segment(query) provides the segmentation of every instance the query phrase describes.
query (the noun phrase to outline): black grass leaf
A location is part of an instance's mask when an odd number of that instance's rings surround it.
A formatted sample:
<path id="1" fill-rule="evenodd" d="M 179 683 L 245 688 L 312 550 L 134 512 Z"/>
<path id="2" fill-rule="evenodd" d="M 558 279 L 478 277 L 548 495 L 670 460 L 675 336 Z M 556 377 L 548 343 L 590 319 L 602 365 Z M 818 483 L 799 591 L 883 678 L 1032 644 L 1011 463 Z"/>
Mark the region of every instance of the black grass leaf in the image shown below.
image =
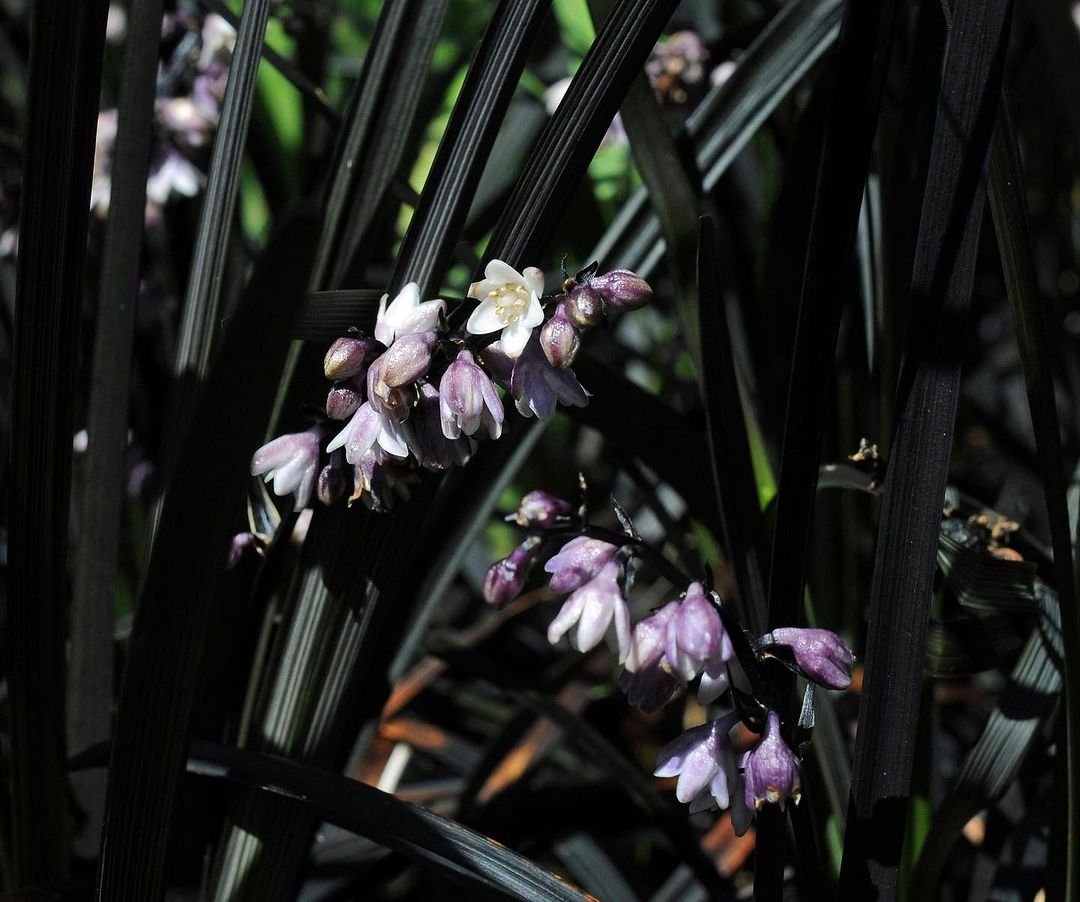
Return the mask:
<path id="1" fill-rule="evenodd" d="M 49 885 L 66 877 L 70 855 L 64 733 L 65 647 L 69 508 L 73 426 L 92 165 L 107 4 L 101 0 L 75 4 L 42 0 L 33 9 L 21 208 L 12 381 L 12 435 L 8 497 L 10 519 L 6 637 L 12 811 L 13 883 Z"/>
<path id="2" fill-rule="evenodd" d="M 300 340 L 323 342 L 330 342 L 339 337 L 346 336 L 354 329 L 370 334 L 374 328 L 379 302 L 384 292 L 374 289 L 343 289 L 339 290 L 311 292 L 305 296 L 293 330 L 293 338 Z"/>
<path id="3" fill-rule="evenodd" d="M 883 498 L 865 656 L 865 677 L 853 766 L 852 790 L 840 883 L 840 896 L 891 898 L 895 892 L 910 783 L 930 603 L 959 386 L 961 346 L 975 272 L 975 260 L 984 206 L 983 180 L 1000 87 L 1002 56 L 1010 9 L 1008 0 L 983 4 L 961 2 L 949 37 L 912 280 L 910 321 L 898 408 L 899 415 Z"/>
<path id="4" fill-rule="evenodd" d="M 308 213 L 289 217 L 268 244 L 255 269 L 207 382 L 196 393 L 191 429 L 178 452 L 134 622 L 111 759 L 105 834 L 99 874 L 99 898 L 160 899 L 171 815 L 182 770 L 200 670 L 214 625 L 215 587 L 224 568 L 230 536 L 242 511 L 248 460 L 263 431 L 274 398 L 270 390 L 287 352 L 291 325 L 287 311 L 299 308 L 314 253 L 315 221 Z M 281 308 L 270 320 L 263 314 L 272 298 Z"/>

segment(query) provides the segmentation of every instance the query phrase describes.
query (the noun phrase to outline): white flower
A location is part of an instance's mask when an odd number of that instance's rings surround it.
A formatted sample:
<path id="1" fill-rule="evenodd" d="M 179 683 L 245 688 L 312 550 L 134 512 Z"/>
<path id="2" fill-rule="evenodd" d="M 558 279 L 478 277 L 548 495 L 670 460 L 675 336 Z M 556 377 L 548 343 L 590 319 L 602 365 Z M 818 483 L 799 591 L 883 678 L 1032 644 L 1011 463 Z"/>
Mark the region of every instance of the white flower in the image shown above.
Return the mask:
<path id="1" fill-rule="evenodd" d="M 469 317 L 466 327 L 469 332 L 478 335 L 502 331 L 500 341 L 503 352 L 511 358 L 517 358 L 525 347 L 534 328 L 543 322 L 544 314 L 540 302 L 544 287 L 543 271 L 531 266 L 519 273 L 506 263 L 496 259 L 487 263 L 484 279 L 470 286 L 468 294 L 481 302 Z"/>
<path id="2" fill-rule="evenodd" d="M 360 462 L 362 457 L 374 447 L 394 457 L 403 458 L 408 456 L 409 450 L 396 423 L 391 419 L 378 412 L 370 403 L 364 403 L 359 407 L 345 427 L 328 444 L 326 451 L 330 452 L 345 446 L 347 462 L 354 465 Z"/>
<path id="3" fill-rule="evenodd" d="M 265 481 L 273 481 L 273 492 L 279 496 L 296 493 L 295 510 L 300 511 L 306 507 L 310 499 L 315 485 L 319 458 L 319 429 L 313 428 L 302 433 L 282 435 L 258 449 L 253 456 L 250 471 L 253 476 L 265 474 Z"/>
<path id="4" fill-rule="evenodd" d="M 418 284 L 413 281 L 404 286 L 391 303 L 387 307 L 388 294 L 384 294 L 380 302 L 374 334 L 376 339 L 388 347 L 398 338 L 404 335 L 430 331 L 436 327 L 439 317 L 445 309 L 445 302 L 441 300 L 432 300 L 421 303 Z"/>

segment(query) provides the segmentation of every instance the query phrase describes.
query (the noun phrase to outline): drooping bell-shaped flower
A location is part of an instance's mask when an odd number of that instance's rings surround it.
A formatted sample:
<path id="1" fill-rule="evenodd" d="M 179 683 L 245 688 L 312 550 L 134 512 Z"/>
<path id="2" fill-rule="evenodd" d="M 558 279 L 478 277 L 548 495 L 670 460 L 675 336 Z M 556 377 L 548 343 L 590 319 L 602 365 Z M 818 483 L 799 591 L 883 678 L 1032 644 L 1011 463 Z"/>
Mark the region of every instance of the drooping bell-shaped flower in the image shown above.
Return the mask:
<path id="1" fill-rule="evenodd" d="M 381 414 L 369 403 L 365 403 L 360 406 L 346 425 L 331 441 L 327 447 L 328 451 L 345 448 L 347 462 L 356 466 L 367 452 L 376 446 L 384 452 L 395 457 L 404 458 L 408 456 L 409 450 L 398 425 L 394 420 Z"/>
<path id="2" fill-rule="evenodd" d="M 523 496 L 515 513 L 512 518 L 517 525 L 529 529 L 550 529 L 563 523 L 574 514 L 574 507 L 571 503 L 541 490 L 534 490 Z"/>
<path id="3" fill-rule="evenodd" d="M 585 536 L 580 536 L 570 540 L 545 564 L 544 570 L 551 574 L 550 587 L 552 591 L 560 594 L 574 591 L 594 577 L 608 562 L 612 561 L 618 551 L 618 547 L 607 542 Z"/>
<path id="4" fill-rule="evenodd" d="M 712 721 L 686 731 L 662 748 L 658 754 L 654 775 L 660 777 L 677 777 L 676 796 L 681 803 L 693 803 L 703 795 L 710 797 L 721 809 L 729 805 L 729 776 L 734 770 L 734 759 L 728 735 L 731 728 L 739 719 L 737 712 L 731 712 Z"/>
<path id="5" fill-rule="evenodd" d="M 779 713 L 769 710 L 760 742 L 743 756 L 742 765 L 745 788 L 745 801 L 748 808 L 757 809 L 767 802 L 780 804 L 783 809 L 786 798 L 793 798 L 797 804 L 800 797 L 800 759 L 782 738 Z"/>
<path id="6" fill-rule="evenodd" d="M 374 332 L 375 338 L 388 348 L 399 338 L 406 335 L 434 330 L 445 308 L 445 302 L 441 300 L 432 300 L 421 303 L 418 284 L 413 281 L 404 286 L 394 300 L 387 305 L 388 293 L 381 299 Z"/>
<path id="7" fill-rule="evenodd" d="M 728 688 L 726 663 L 734 657 L 734 650 L 715 605 L 707 597 L 701 583 L 694 583 L 688 588 L 686 596 L 667 625 L 666 642 L 666 659 L 673 672 L 683 680 L 689 681 L 701 674 L 702 680 L 699 689 L 699 699 L 703 704 L 713 701 Z"/>
<path id="8" fill-rule="evenodd" d="M 318 469 L 320 433 L 316 426 L 304 432 L 280 436 L 258 449 L 253 456 L 250 471 L 253 476 L 264 475 L 265 481 L 273 481 L 273 492 L 280 497 L 295 493 L 295 510 L 299 511 L 308 506 L 315 485 Z"/>
<path id="9" fill-rule="evenodd" d="M 537 339 L 532 339 L 516 360 L 511 379 L 511 390 L 518 412 L 523 416 L 536 416 L 542 420 L 549 420 L 554 414 L 557 404 L 582 407 L 588 403 L 588 395 L 577 380 L 572 370 L 555 368 L 549 363 Z"/>
<path id="10" fill-rule="evenodd" d="M 851 685 L 851 670 L 854 660 L 854 653 L 838 635 L 826 629 L 783 627 L 774 630 L 762 638 L 762 647 L 773 645 L 785 646 L 790 649 L 797 667 L 809 679 L 829 689 L 844 690 Z"/>
<path id="11" fill-rule="evenodd" d="M 441 471 L 456 465 L 464 465 L 470 457 L 469 439 L 464 437 L 447 438 L 443 431 L 441 419 L 441 400 L 438 390 L 428 382 L 420 386 L 419 397 L 410 417 L 401 427 L 409 446 L 420 465 L 428 470 Z"/>
<path id="12" fill-rule="evenodd" d="M 477 365 L 473 356 L 469 351 L 462 351 L 449 365 L 440 382 L 439 387 L 443 434 L 449 439 L 455 439 L 462 435 L 471 436 L 483 428 L 492 440 L 500 437 L 505 414 L 502 401 L 490 377 Z"/>
<path id="13" fill-rule="evenodd" d="M 633 672 L 641 672 L 658 666 L 664 658 L 667 645 L 667 633 L 669 624 L 680 608 L 679 601 L 672 601 L 641 620 L 634 626 L 630 652 L 625 663 L 626 670 Z"/>
<path id="14" fill-rule="evenodd" d="M 594 577 L 570 595 L 548 629 L 548 639 L 553 645 L 568 633 L 571 646 L 580 652 L 587 652 L 597 645 L 612 626 L 614 627 L 614 644 L 620 664 L 625 661 L 630 645 L 630 624 L 628 607 L 622 593 L 622 567 L 615 561 L 608 561 Z"/>
<path id="15" fill-rule="evenodd" d="M 540 300 L 544 290 L 543 272 L 535 267 L 527 267 L 522 274 L 503 261 L 494 259 L 485 266 L 484 279 L 471 285 L 467 294 L 481 302 L 467 320 L 466 328 L 471 334 L 482 335 L 501 331 L 500 342 L 503 350 L 510 358 L 517 358 L 525 347 L 534 328 L 543 322 L 544 315 Z"/>

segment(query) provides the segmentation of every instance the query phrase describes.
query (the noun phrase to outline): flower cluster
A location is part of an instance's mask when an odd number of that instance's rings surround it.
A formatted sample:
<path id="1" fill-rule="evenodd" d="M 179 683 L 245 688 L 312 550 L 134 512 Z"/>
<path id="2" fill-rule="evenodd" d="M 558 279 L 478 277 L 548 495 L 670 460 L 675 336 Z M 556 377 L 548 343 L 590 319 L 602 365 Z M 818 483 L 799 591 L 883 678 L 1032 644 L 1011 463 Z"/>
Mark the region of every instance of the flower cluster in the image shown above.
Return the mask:
<path id="1" fill-rule="evenodd" d="M 695 811 L 713 807 L 731 808 L 734 825 L 740 834 L 748 828 L 753 812 L 767 802 L 783 806 L 787 798 L 800 798 L 800 761 L 794 727 L 785 728 L 775 696 L 763 674 L 765 661 L 774 660 L 823 688 L 841 690 L 850 687 L 854 654 L 838 635 L 820 628 L 778 628 L 756 639 L 740 628 L 732 613 L 703 583 L 684 576 L 638 536 L 625 514 L 615 507 L 624 531 L 614 532 L 589 526 L 585 509 L 542 492 L 529 492 L 509 520 L 530 531 L 522 543 L 509 556 L 490 566 L 483 584 L 487 602 L 504 605 L 524 589 L 530 570 L 544 555 L 560 545 L 544 564 L 551 592 L 566 598 L 547 631 L 553 645 L 566 637 L 574 649 L 587 653 L 605 637 L 624 669 L 619 683 L 630 703 L 649 713 L 657 712 L 695 680 L 698 702 L 709 706 L 730 691 L 732 706 L 711 720 L 680 735 L 659 752 L 655 774 L 661 777 L 677 777 L 676 796 Z M 632 625 L 627 595 L 637 566 L 650 564 L 669 580 L 688 586 L 684 592 Z M 741 721 L 761 738 L 737 760 L 729 733 Z"/>
<path id="2" fill-rule="evenodd" d="M 297 511 L 307 506 L 317 485 L 320 502 L 332 504 L 351 486 L 350 502 L 360 500 L 376 511 L 385 509 L 407 493 L 419 469 L 438 471 L 466 464 L 482 439 L 499 439 L 505 421 L 504 392 L 522 416 L 550 419 L 559 404 L 583 407 L 589 399 L 570 367 L 580 348 L 582 335 L 606 321 L 609 316 L 640 307 L 652 298 L 651 288 L 633 273 L 619 270 L 596 276 L 595 265 L 564 281 L 561 292 L 545 302 L 543 272 L 532 266 L 520 272 L 499 259 L 488 262 L 483 279 L 470 285 L 468 296 L 477 301 L 461 331 L 450 329 L 443 299 L 422 300 L 417 283 L 406 284 L 392 301 L 384 294 L 371 335 L 356 334 L 335 340 L 324 358 L 324 374 L 333 384 L 324 403 L 328 421 L 303 433 L 282 436 L 255 452 L 250 471 L 273 482 L 276 495 L 294 494 Z M 531 548 L 504 562 L 501 586 L 525 581 L 535 551 Z M 335 421 L 341 422 L 325 447 L 330 459 L 320 471 L 320 433 Z"/>

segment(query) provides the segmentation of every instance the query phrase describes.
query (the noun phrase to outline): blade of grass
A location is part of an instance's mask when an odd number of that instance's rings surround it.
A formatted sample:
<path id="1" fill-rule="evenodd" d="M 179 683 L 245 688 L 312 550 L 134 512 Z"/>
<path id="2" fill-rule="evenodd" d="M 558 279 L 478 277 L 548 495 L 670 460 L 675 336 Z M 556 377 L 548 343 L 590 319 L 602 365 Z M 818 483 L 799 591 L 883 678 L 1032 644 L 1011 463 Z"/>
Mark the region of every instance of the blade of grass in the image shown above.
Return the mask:
<path id="1" fill-rule="evenodd" d="M 293 330 L 293 339 L 324 342 L 330 342 L 339 337 L 347 336 L 351 328 L 358 328 L 369 333 L 373 330 L 379 302 L 384 292 L 374 289 L 356 289 L 352 290 L 320 291 L 309 293 L 305 298 Z"/>
<path id="2" fill-rule="evenodd" d="M 138 0 L 130 6 L 118 106 L 118 127 L 112 162 L 112 180 L 105 240 L 86 428 L 89 439 L 85 456 L 81 520 L 86 526 L 76 547 L 72 591 L 68 685 L 68 746 L 79 750 L 109 738 L 113 707 L 114 610 L 125 481 L 124 462 L 129 416 L 129 389 L 150 154 L 153 140 L 154 105 L 162 18 L 162 0 Z M 98 848 L 105 801 L 105 772 L 92 772 L 72 779 L 89 824 L 83 848 L 93 856 Z"/>
<path id="3" fill-rule="evenodd" d="M 524 900 L 545 899 L 579 902 L 589 898 L 557 876 L 546 872 L 516 853 L 456 823 L 402 801 L 379 790 L 339 775 L 256 752 L 224 748 L 205 741 L 193 743 L 188 771 L 208 777 L 223 778 L 293 801 L 322 819 L 377 842 L 437 871 L 472 892 Z"/>
<path id="4" fill-rule="evenodd" d="M 200 668 L 213 618 L 214 588 L 224 567 L 229 539 L 242 508 L 248 457 L 260 436 L 273 399 L 267 388 L 279 370 L 288 345 L 290 311 L 298 308 L 314 252 L 314 219 L 308 214 L 288 218 L 260 258 L 236 314 L 231 318 L 226 343 L 201 392 L 192 428 L 179 451 L 173 479 L 163 503 L 158 533 L 136 611 L 111 760 L 105 835 L 99 872 L 98 897 L 108 899 L 159 899 L 162 894 L 170 817 L 182 768 Z"/>
<path id="5" fill-rule="evenodd" d="M 14 883 L 48 885 L 68 874 L 70 830 L 65 762 L 64 719 L 68 530 L 73 423 L 92 165 L 107 4 L 100 0 L 74 5 L 43 0 L 33 7 L 12 366 L 12 420 L 9 492 L 9 576 L 6 627 L 13 871 L 6 878 Z"/>
<path id="6" fill-rule="evenodd" d="M 975 274 L 975 260 L 984 205 L 983 178 L 997 104 L 1010 5 L 1007 0 L 983 3 L 960 2 L 947 46 L 929 170 L 911 286 L 911 313 L 898 408 L 900 413 L 884 492 L 872 589 L 864 684 L 853 765 L 852 790 L 839 888 L 841 896 L 892 898 L 895 892 L 906 818 L 929 610 L 959 384 L 961 342 Z"/>

